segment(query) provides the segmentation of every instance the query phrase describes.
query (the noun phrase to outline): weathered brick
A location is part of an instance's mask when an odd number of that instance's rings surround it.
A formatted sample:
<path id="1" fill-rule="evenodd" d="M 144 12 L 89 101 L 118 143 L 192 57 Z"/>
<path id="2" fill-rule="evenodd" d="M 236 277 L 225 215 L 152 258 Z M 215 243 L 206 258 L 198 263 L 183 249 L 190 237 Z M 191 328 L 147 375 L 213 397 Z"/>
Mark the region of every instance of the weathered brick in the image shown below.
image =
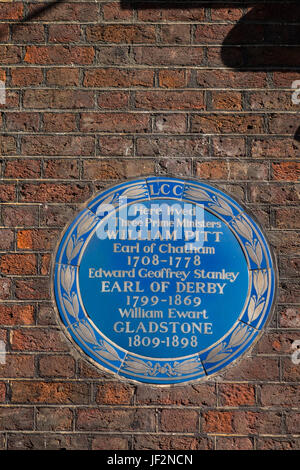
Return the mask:
<path id="1" fill-rule="evenodd" d="M 75 375 L 75 360 L 71 356 L 63 355 L 57 356 L 59 355 L 48 355 L 46 356 L 40 356 L 39 361 L 39 375 L 42 377 L 58 377 L 73 378 Z"/>
<path id="2" fill-rule="evenodd" d="M 72 410 L 68 408 L 62 407 L 64 408 L 44 407 L 38 407 L 36 417 L 36 422 L 37 430 L 42 431 L 68 431 L 72 430 L 73 414 Z"/>
<path id="3" fill-rule="evenodd" d="M 120 405 L 125 404 L 129 405 L 132 401 L 134 392 L 134 388 L 128 385 L 122 383 L 108 382 L 97 386 L 96 397 L 96 403 L 104 405 Z"/>
<path id="4" fill-rule="evenodd" d="M 1 377 L 12 378 L 33 378 L 35 375 L 35 369 L 34 356 L 26 354 L 17 354 L 7 352 L 6 357 L 5 364 L 0 364 L 0 371 Z"/>
<path id="5" fill-rule="evenodd" d="M 99 435 L 101 436 L 97 436 L 93 437 L 92 442 L 92 450 L 127 450 L 129 449 L 130 441 L 130 437 L 124 437 L 123 435 L 119 436 L 107 436 Z"/>
<path id="6" fill-rule="evenodd" d="M 53 229 L 28 229 L 26 230 L 21 230 L 17 232 L 17 248 L 21 250 L 51 250 L 54 246 L 57 240 L 58 235 L 58 231 Z"/>
<path id="7" fill-rule="evenodd" d="M 155 430 L 155 414 L 154 410 L 136 409 L 117 409 L 115 408 L 111 409 L 101 408 L 97 408 L 81 409 L 78 410 L 78 417 L 76 426 L 78 430 L 99 431 L 107 431 L 111 430 L 118 431 L 146 431 L 150 432 Z"/>
<path id="8" fill-rule="evenodd" d="M 219 384 L 219 402 L 221 406 L 231 406 L 235 407 L 247 405 L 255 405 L 255 389 L 253 385 L 241 384 Z"/>
<path id="9" fill-rule="evenodd" d="M 13 248 L 14 242 L 14 231 L 9 229 L 1 229 L 0 232 L 0 249 L 3 250 L 10 250 Z"/>
<path id="10" fill-rule="evenodd" d="M 0 406 L 0 429 L 5 431 L 14 430 L 22 430 L 24 431 L 33 429 L 33 408 L 17 407 L 6 407 Z"/>
<path id="11" fill-rule="evenodd" d="M 68 351 L 68 347 L 66 342 L 59 331 L 39 327 L 41 328 L 30 328 L 15 330 L 12 331 L 11 338 L 11 344 L 12 350 L 17 351 L 38 351 L 59 352 Z"/>
<path id="12" fill-rule="evenodd" d="M 192 433 L 198 431 L 199 421 L 199 415 L 197 411 L 193 410 L 171 409 L 161 409 L 160 424 L 160 430 L 163 432 L 187 432 Z"/>
<path id="13" fill-rule="evenodd" d="M 176 435 L 160 435 L 148 434 L 146 435 L 138 435 L 134 436 L 133 440 L 134 450 L 166 450 L 168 451 L 173 450 L 213 450 L 213 442 L 210 438 L 204 437 L 191 437 Z"/>
<path id="14" fill-rule="evenodd" d="M 0 256 L 0 273 L 8 275 L 31 275 L 37 273 L 37 260 L 36 255 L 28 254 L 17 254 L 11 253 Z"/>
<path id="15" fill-rule="evenodd" d="M 53 65 L 70 65 L 73 63 L 80 65 L 87 65 L 93 63 L 95 52 L 93 47 L 83 46 L 70 46 L 56 45 L 54 46 L 27 46 L 25 56 L 23 61 L 30 64 Z M 15 63 L 18 59 L 18 50 L 11 52 L 11 60 L 7 59 L 5 63 Z"/>
<path id="16" fill-rule="evenodd" d="M 54 382 L 32 381 L 19 381 L 11 383 L 11 403 L 27 403 L 34 404 L 32 403 L 61 404 L 87 404 L 89 401 L 89 386 L 88 384 L 72 382 Z"/>

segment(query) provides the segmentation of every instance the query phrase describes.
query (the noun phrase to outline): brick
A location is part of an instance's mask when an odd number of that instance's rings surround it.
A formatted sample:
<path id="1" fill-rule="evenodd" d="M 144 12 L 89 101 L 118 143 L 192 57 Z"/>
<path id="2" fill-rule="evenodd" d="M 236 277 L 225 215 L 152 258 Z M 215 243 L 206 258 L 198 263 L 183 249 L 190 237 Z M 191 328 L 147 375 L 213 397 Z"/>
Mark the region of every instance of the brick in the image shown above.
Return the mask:
<path id="1" fill-rule="evenodd" d="M 41 183 L 37 185 L 31 184 L 26 184 L 22 185 L 21 190 L 21 200 L 24 202 L 65 202 L 69 203 L 82 202 L 86 200 L 90 195 L 90 189 L 87 185 L 79 184 L 71 183 L 73 184 L 55 183 Z"/>
<path id="2" fill-rule="evenodd" d="M 263 406 L 269 406 L 286 407 L 290 408 L 299 406 L 298 386 L 284 385 L 261 385 L 261 402 Z"/>
<path id="3" fill-rule="evenodd" d="M 67 67 L 57 68 L 54 67 L 46 70 L 46 80 L 48 85 L 65 86 L 79 86 L 79 68 L 73 68 Z"/>
<path id="4" fill-rule="evenodd" d="M 177 22 L 186 21 L 200 21 L 204 20 L 205 16 L 205 12 L 204 8 L 198 7 L 188 7 L 186 8 L 167 8 L 162 10 L 162 20 L 173 21 Z"/>
<path id="5" fill-rule="evenodd" d="M 24 230 L 18 231 L 17 236 L 17 248 L 23 250 L 29 249 L 32 250 L 51 250 L 54 246 L 57 240 L 58 232 L 57 230 L 49 229 L 32 229 L 28 230 Z"/>
<path id="6" fill-rule="evenodd" d="M 133 440 L 134 450 L 168 450 L 166 451 L 174 450 L 213 450 L 213 443 L 211 439 L 204 437 L 189 437 L 177 435 L 169 436 L 171 435 L 160 435 L 149 434 L 145 435 L 138 435 L 134 436 Z"/>
<path id="7" fill-rule="evenodd" d="M 37 351 L 60 352 L 69 351 L 65 340 L 59 331 L 49 329 L 40 327 L 41 328 L 29 328 L 16 330 L 12 331 L 11 340 L 11 346 L 13 351 Z"/>
<path id="8" fill-rule="evenodd" d="M 287 432 L 289 433 L 298 434 L 299 432 L 299 427 L 300 413 L 290 413 L 286 416 L 286 420 Z"/>
<path id="9" fill-rule="evenodd" d="M 38 4 L 33 3 L 29 4 L 28 13 L 31 15 L 37 12 L 38 16 L 41 21 L 74 21 L 85 22 L 94 21 L 98 19 L 98 7 L 95 3 L 91 2 L 81 2 L 77 3 L 69 2 L 65 2 L 61 5 L 53 5 L 51 9 L 46 9 L 42 8 L 48 4 L 39 2 Z"/>
<path id="10" fill-rule="evenodd" d="M 8 407 L 10 408 L 0 406 L 0 429 L 5 431 L 14 430 L 33 430 L 33 408 L 24 408 Z"/>
<path id="11" fill-rule="evenodd" d="M 160 422 L 160 430 L 163 432 L 197 432 L 199 424 L 199 415 L 197 411 L 192 410 L 170 409 L 164 409 L 161 411 Z"/>
<path id="12" fill-rule="evenodd" d="M 84 178 L 88 179 L 97 180 L 111 180 L 125 178 L 130 178 L 132 177 L 153 174 L 154 170 L 154 162 L 150 160 L 144 159 L 138 160 L 120 160 L 112 162 L 111 160 L 104 160 L 86 160 L 84 163 Z"/>
<path id="13" fill-rule="evenodd" d="M 146 114 L 132 113 L 128 114 L 124 113 L 81 113 L 80 128 L 82 132 L 111 132 L 122 133 L 131 132 L 135 133 L 142 132 L 148 132 L 150 125 L 150 116 Z"/>
<path id="14" fill-rule="evenodd" d="M 178 88 L 185 87 L 186 83 L 186 74 L 184 70 L 176 69 L 173 70 L 168 68 L 169 69 L 166 69 L 160 70 L 158 75 L 159 79 L 159 86 L 163 88 Z"/>
<path id="15" fill-rule="evenodd" d="M 191 26 L 188 24 L 169 24 L 167 25 L 162 25 L 160 29 L 160 37 L 163 44 L 191 44 Z"/>
<path id="16" fill-rule="evenodd" d="M 258 91 L 249 94 L 250 109 L 256 109 L 260 110 L 262 109 L 270 111 L 271 110 L 278 110 L 282 111 L 287 110 L 293 110 L 294 105 L 291 99 L 291 92 L 283 91 Z"/>
<path id="17" fill-rule="evenodd" d="M 279 450 L 283 451 L 290 450 L 299 450 L 300 446 L 300 439 L 296 438 L 279 438 L 275 437 L 269 438 L 262 438 L 262 437 L 257 439 L 257 449 L 260 450 Z"/>
<path id="18" fill-rule="evenodd" d="M 9 45 L 10 46 L 2 46 L 0 52 L 0 58 L 1 64 L 18 64 L 21 62 L 22 52 L 21 48 L 22 47 Z"/>
<path id="19" fill-rule="evenodd" d="M 41 407 L 37 409 L 36 420 L 37 431 L 72 431 L 73 414 L 72 409 L 67 408 Z"/>
<path id="20" fill-rule="evenodd" d="M 263 184 L 256 183 L 252 183 L 249 190 L 251 202 L 255 202 L 257 204 L 261 203 L 290 205 L 297 202 L 298 196 L 298 185 L 294 184 L 281 184 L 272 182 L 268 182 Z"/>
<path id="21" fill-rule="evenodd" d="M 68 132 L 77 131 L 76 113 L 44 113 L 43 116 L 44 121 L 43 126 L 43 132 Z"/>
<path id="22" fill-rule="evenodd" d="M 92 108 L 94 107 L 94 98 L 92 92 L 85 90 L 52 90 L 35 89 L 31 90 L 25 90 L 23 102 L 25 108 L 36 108 L 41 109 L 46 108 L 69 109 Z"/>
<path id="23" fill-rule="evenodd" d="M 1 279 L 0 277 L 0 299 L 2 300 L 6 300 L 11 298 L 11 291 L 12 281 L 9 279 L 5 278 Z"/>
<path id="24" fill-rule="evenodd" d="M 155 119 L 155 132 L 160 133 L 182 133 L 186 132 L 187 128 L 187 122 L 186 115 L 182 114 L 163 114 L 161 115 L 157 115 Z"/>
<path id="25" fill-rule="evenodd" d="M 98 105 L 100 109 L 125 109 L 129 107 L 129 93 L 127 92 L 112 91 L 109 91 L 105 92 L 99 92 L 97 100 Z"/>
<path id="26" fill-rule="evenodd" d="M 11 202 L 15 201 L 16 195 L 16 188 L 14 184 L 8 183 L 1 183 L 0 186 L 0 200 L 3 202 Z"/>
<path id="27" fill-rule="evenodd" d="M 258 163 L 238 162 L 230 162 L 230 164 L 223 161 L 212 161 L 214 160 L 206 162 L 196 162 L 196 175 L 204 179 L 218 179 L 225 180 L 229 179 L 234 180 L 246 180 L 259 179 L 263 180 L 267 178 L 268 174 L 268 168 L 267 164 L 263 163 L 259 164 Z"/>
<path id="28" fill-rule="evenodd" d="M 196 25 L 195 29 L 194 44 L 213 44 L 217 45 L 223 42 L 229 33 L 232 29 L 232 24 L 203 24 L 199 25 Z"/>
<path id="29" fill-rule="evenodd" d="M 49 30 L 48 43 L 72 43 L 81 42 L 81 38 L 82 34 L 81 32 L 81 28 L 79 24 L 49 24 Z"/>
<path id="30" fill-rule="evenodd" d="M 207 433 L 222 433 L 227 434 L 233 432 L 232 422 L 233 416 L 232 412 L 226 411 L 208 411 L 202 414 L 202 430 Z"/>
<path id="31" fill-rule="evenodd" d="M 120 405 L 125 404 L 129 405 L 132 401 L 134 392 L 134 388 L 128 385 L 121 383 L 108 382 L 97 386 L 96 397 L 96 403 L 101 405 Z"/>
<path id="32" fill-rule="evenodd" d="M 251 358 L 245 358 L 238 364 L 236 364 L 234 368 L 229 369 L 222 374 L 226 380 L 234 380 L 235 382 L 248 381 L 260 381 L 279 380 L 279 362 L 277 358 L 263 357 L 255 357 Z"/>
<path id="33" fill-rule="evenodd" d="M 64 204 L 63 206 L 58 205 L 52 205 L 44 204 L 41 208 L 41 225 L 51 227 L 62 227 L 70 220 L 74 217 L 77 211 L 74 206 Z"/>
<path id="34" fill-rule="evenodd" d="M 219 402 L 221 406 L 227 406 L 236 407 L 248 405 L 255 405 L 255 390 L 254 386 L 245 384 L 219 384 Z"/>
<path id="35" fill-rule="evenodd" d="M 279 310 L 278 315 L 279 327 L 284 328 L 299 328 L 300 326 L 300 309 L 296 306 L 287 306 L 283 307 L 280 307 Z"/>
<path id="36" fill-rule="evenodd" d="M 47 356 L 41 356 L 39 359 L 39 375 L 42 377 L 60 377 L 73 378 L 75 375 L 75 360 L 71 356 L 61 355 L 62 356 L 54 355 L 49 355 Z"/>
<path id="37" fill-rule="evenodd" d="M 272 246 L 276 251 L 276 253 L 281 254 L 289 254 L 297 253 L 299 249 L 299 236 L 296 232 L 290 231 L 283 231 L 273 230 L 268 232 L 268 238 Z"/>
<path id="38" fill-rule="evenodd" d="M 153 71 L 149 70 L 132 69 L 126 70 L 114 68 L 97 68 L 95 69 L 86 70 L 83 83 L 87 87 L 149 87 L 153 86 L 154 79 L 154 75 Z"/>
<path id="39" fill-rule="evenodd" d="M 54 159 L 52 160 L 46 160 L 44 166 L 44 178 L 61 179 L 79 179 L 79 165 L 77 160 L 73 159 Z"/>
<path id="40" fill-rule="evenodd" d="M 300 301 L 300 294 L 299 283 L 296 281 L 288 281 L 284 280 L 280 282 L 279 289 L 279 296 L 278 301 L 281 303 L 299 303 Z"/>
<path id="41" fill-rule="evenodd" d="M 188 176 L 192 175 L 192 164 L 191 160 L 177 159 L 170 158 L 166 158 L 164 159 L 159 161 L 158 164 L 158 170 L 157 170 L 159 175 L 172 175 L 176 174 L 178 176 Z"/>
<path id="42" fill-rule="evenodd" d="M 269 137 L 259 138 L 255 137 L 252 141 L 252 156 L 255 158 L 260 158 L 264 157 L 273 158 L 295 158 L 299 155 L 300 145 L 295 139 L 287 137 L 283 138 L 279 138 L 268 136 Z"/>
<path id="43" fill-rule="evenodd" d="M 203 92 L 195 91 L 162 91 L 140 92 L 136 91 L 135 94 L 135 106 L 137 109 L 158 110 L 189 110 L 193 109 L 195 110 L 204 109 L 204 101 Z"/>
<path id="44" fill-rule="evenodd" d="M 297 351 L 296 350 L 291 348 L 289 356 L 290 357 L 284 358 L 283 357 L 281 361 L 282 365 L 282 371 L 283 369 L 282 376 L 284 381 L 299 383 L 300 377 L 300 371 L 299 364 L 295 364 L 292 359 L 292 354 Z M 298 355 L 297 353 L 297 357 L 299 357 Z"/>
<path id="45" fill-rule="evenodd" d="M 25 67 L 19 67 L 17 68 L 11 68 L 11 82 L 13 86 L 18 86 L 22 87 L 42 84 L 44 78 L 42 69 L 38 68 L 30 67 L 31 68 Z"/>
<path id="46" fill-rule="evenodd" d="M 267 85 L 267 77 L 266 72 L 254 72 L 250 74 L 248 71 L 244 72 L 231 71 L 227 70 L 216 70 L 218 69 L 210 71 L 202 70 L 198 70 L 196 76 L 197 84 L 202 87 L 209 88 L 265 88 Z"/>
<path id="47" fill-rule="evenodd" d="M 69 65 L 73 63 L 80 65 L 88 65 L 93 63 L 95 53 L 93 47 L 81 46 L 69 46 L 58 45 L 54 46 L 27 46 L 25 56 L 23 61 L 30 64 L 53 65 L 65 64 Z M 14 64 L 18 57 L 18 50 L 15 50 L 13 56 L 11 52 L 11 60 Z M 12 62 L 4 62 L 8 64 Z"/>
<path id="48" fill-rule="evenodd" d="M 242 108 L 242 94 L 239 92 L 233 92 L 215 91 L 213 92 L 212 93 L 212 109 L 217 110 L 241 110 Z"/>
<path id="49" fill-rule="evenodd" d="M 43 279 L 39 279 L 35 280 L 17 281 L 15 283 L 15 295 L 16 299 L 21 300 L 41 300 L 49 298 L 49 291 L 48 280 Z"/>
<path id="50" fill-rule="evenodd" d="M 45 40 L 45 34 L 43 25 L 39 24 L 18 24 L 18 26 L 12 26 L 12 36 L 13 42 L 18 43 L 16 44 L 23 43 L 43 43 Z"/>
<path id="51" fill-rule="evenodd" d="M 1 403 L 5 402 L 6 394 L 6 386 L 4 382 L 0 382 L 0 403 Z"/>
<path id="52" fill-rule="evenodd" d="M 89 444 L 88 437 L 83 435 L 78 436 L 75 432 L 71 434 L 53 433 L 46 434 L 45 432 L 40 433 L 32 433 L 24 434 L 16 432 L 17 433 L 10 432 L 7 441 L 7 448 L 10 450 L 62 450 L 66 449 L 83 450 L 89 450 Z"/>
<path id="53" fill-rule="evenodd" d="M 16 142 L 15 138 L 11 136 L 0 136 L 0 151 L 1 155 L 12 155 L 16 153 L 17 153 Z"/>
<path id="54" fill-rule="evenodd" d="M 253 450 L 254 448 L 252 439 L 247 437 L 219 437 L 218 435 L 216 442 L 216 446 L 217 450 Z"/>
<path id="55" fill-rule="evenodd" d="M 300 209 L 291 207 L 289 208 L 279 208 L 275 210 L 275 216 L 276 222 L 275 226 L 278 228 L 289 229 L 295 229 L 300 228 Z"/>
<path id="56" fill-rule="evenodd" d="M 45 136 L 36 135 L 34 136 L 23 136 L 21 140 L 22 150 L 23 154 L 28 155 L 46 155 L 53 156 L 51 155 L 64 156 L 77 156 L 81 155 L 85 156 L 94 154 L 94 137 L 90 136 Z"/>
<path id="57" fill-rule="evenodd" d="M 128 21 L 132 19 L 133 17 L 133 10 L 130 8 L 125 8 L 121 6 L 119 2 L 111 2 L 113 3 L 109 3 L 103 4 L 102 8 L 104 19 L 104 20 L 109 21 L 109 20 L 120 21 Z"/>
<path id="58" fill-rule="evenodd" d="M 112 408 L 109 409 L 97 407 L 99 408 L 79 409 L 78 412 L 78 416 L 76 425 L 76 429 L 83 431 L 107 431 L 112 430 L 116 432 L 120 431 L 124 432 L 129 431 L 154 431 L 155 425 L 155 415 L 154 410 L 134 409 L 120 409 Z"/>
<path id="59" fill-rule="evenodd" d="M 125 136 L 101 136 L 99 139 L 99 149 L 98 151 L 99 155 L 107 156 L 109 155 L 116 156 L 120 155 L 121 156 L 133 156 L 133 138 Z"/>
<path id="60" fill-rule="evenodd" d="M 287 278 L 285 277 L 291 278 L 295 277 L 299 277 L 300 273 L 300 259 L 299 257 L 287 258 L 280 257 L 279 260 L 279 271 L 281 276 Z"/>
<path id="61" fill-rule="evenodd" d="M 50 274 L 51 266 L 51 255 L 49 254 L 43 254 L 41 257 L 40 271 L 41 275 L 45 275 L 46 276 Z"/>
<path id="62" fill-rule="evenodd" d="M 101 436 L 96 436 L 92 438 L 92 450 L 129 450 L 130 441 L 130 437 L 118 436 L 103 436 L 99 435 Z"/>
<path id="63" fill-rule="evenodd" d="M 296 162 L 279 162 L 277 163 L 272 163 L 273 178 L 274 180 L 295 181 L 299 181 L 300 175 L 300 163 Z"/>
<path id="64" fill-rule="evenodd" d="M 136 44 L 143 43 L 154 43 L 156 35 L 154 26 L 150 26 L 122 25 L 108 25 L 99 24 L 86 27 L 86 33 L 87 41 L 93 43 L 97 42 L 112 43 L 132 43 Z"/>
<path id="65" fill-rule="evenodd" d="M 140 46 L 135 46 L 133 49 L 133 55 L 135 63 L 140 65 L 161 66 L 198 66 L 203 65 L 204 57 L 204 52 L 203 47 L 188 46 L 188 50 L 185 46 L 177 46 L 175 51 L 171 46 L 162 46 L 159 48 L 151 46 L 146 47 Z"/>
<path id="66" fill-rule="evenodd" d="M 245 139 L 225 136 L 217 136 L 212 138 L 213 148 L 213 157 L 222 157 L 224 158 L 229 157 L 245 157 L 246 153 L 246 146 Z"/>
<path id="67" fill-rule="evenodd" d="M 137 155 L 146 156 L 170 156 L 175 158 L 178 157 L 206 157 L 209 153 L 209 147 L 208 140 L 202 136 L 190 137 L 165 136 L 156 138 L 151 136 L 152 137 L 138 137 L 136 143 Z"/>
<path id="68" fill-rule="evenodd" d="M 20 4 L 13 5 L 8 3 L 2 3 L 0 6 L 0 19 L 3 20 L 19 20 L 23 18 L 23 6 L 20 2 Z"/>
<path id="69" fill-rule="evenodd" d="M 23 354 L 16 354 L 8 352 L 6 355 L 6 360 L 5 364 L 0 364 L 0 371 L 1 377 L 12 378 L 33 378 L 35 374 L 35 370 L 34 357 L 33 355 Z"/>
<path id="70" fill-rule="evenodd" d="M 13 248 L 14 244 L 14 231 L 9 229 L 0 229 L 0 249 L 3 250 L 9 250 Z"/>
<path id="71" fill-rule="evenodd" d="M 289 135 L 287 134 L 294 135 L 299 126 L 299 117 L 294 114 L 283 114 L 277 114 L 279 115 L 274 114 L 269 116 L 269 126 L 271 134 L 278 134 L 285 135 L 283 134 Z"/>
<path id="72" fill-rule="evenodd" d="M 241 19 L 244 14 L 243 10 L 241 8 L 233 6 L 229 7 L 230 8 L 221 6 L 218 5 L 218 8 L 215 9 L 215 8 L 211 10 L 211 17 L 213 21 L 237 21 Z"/>
<path id="73" fill-rule="evenodd" d="M 56 404 L 87 404 L 89 401 L 89 388 L 88 384 L 71 382 L 63 382 L 23 381 L 11 382 L 11 403 L 27 403 L 31 404 L 35 403 Z"/>
<path id="74" fill-rule="evenodd" d="M 216 406 L 216 393 L 214 385 L 202 384 L 194 384 L 196 385 L 183 387 L 169 388 L 168 389 L 139 386 L 137 387 L 136 400 L 137 404 L 142 405 L 163 405 L 202 406 L 200 407 L 209 406 Z"/>
<path id="75" fill-rule="evenodd" d="M 40 160 L 36 159 L 23 159 L 21 158 L 17 160 L 11 159 L 6 161 L 4 172 L 4 176 L 8 178 L 14 178 L 14 179 L 18 178 L 23 179 L 21 178 L 27 179 L 25 178 L 34 179 L 39 178 L 41 174 L 41 164 Z"/>
<path id="76" fill-rule="evenodd" d="M 228 114 L 207 114 L 205 115 L 192 115 L 191 126 L 192 132 L 225 134 L 228 133 L 248 134 L 257 133 L 264 133 L 262 116 L 245 114 L 246 115 Z"/>
<path id="77" fill-rule="evenodd" d="M 37 260 L 36 255 L 26 254 L 16 254 L 10 253 L 12 254 L 7 254 L 0 256 L 0 270 L 2 274 L 11 275 L 31 275 L 37 273 Z"/>
<path id="78" fill-rule="evenodd" d="M 37 313 L 37 324 L 41 326 L 52 326 L 57 325 L 57 321 L 56 312 L 54 312 L 54 308 L 53 307 L 46 304 L 47 305 L 43 304 L 39 306 Z"/>

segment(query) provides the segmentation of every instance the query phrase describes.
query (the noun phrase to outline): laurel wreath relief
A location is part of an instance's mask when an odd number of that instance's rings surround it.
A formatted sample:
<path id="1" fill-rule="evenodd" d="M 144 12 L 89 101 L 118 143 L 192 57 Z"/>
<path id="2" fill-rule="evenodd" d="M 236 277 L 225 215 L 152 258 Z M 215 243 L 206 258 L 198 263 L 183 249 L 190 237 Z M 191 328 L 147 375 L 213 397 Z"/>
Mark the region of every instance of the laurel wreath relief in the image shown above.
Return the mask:
<path id="1" fill-rule="evenodd" d="M 79 337 L 85 342 L 90 344 L 95 352 L 102 358 L 112 361 L 120 361 L 120 357 L 114 348 L 104 340 L 97 340 L 93 330 L 86 319 L 78 319 L 79 311 L 79 302 L 77 293 L 72 290 L 75 278 L 75 270 L 72 266 L 61 267 L 61 284 L 64 291 L 62 298 L 64 306 L 69 315 L 77 321 L 71 325 Z"/>
<path id="2" fill-rule="evenodd" d="M 263 255 L 261 245 L 258 240 L 254 236 L 253 231 L 249 224 L 242 216 L 238 216 L 231 223 L 234 229 L 247 240 L 245 246 L 249 256 L 259 269 L 262 263 Z M 205 191 L 197 188 L 191 187 L 187 187 L 187 189 L 185 192 L 185 196 L 191 197 L 203 202 L 205 201 L 209 201 L 208 206 L 216 212 L 223 215 L 234 217 L 232 210 L 228 203 L 222 198 L 216 195 L 211 196 Z"/>

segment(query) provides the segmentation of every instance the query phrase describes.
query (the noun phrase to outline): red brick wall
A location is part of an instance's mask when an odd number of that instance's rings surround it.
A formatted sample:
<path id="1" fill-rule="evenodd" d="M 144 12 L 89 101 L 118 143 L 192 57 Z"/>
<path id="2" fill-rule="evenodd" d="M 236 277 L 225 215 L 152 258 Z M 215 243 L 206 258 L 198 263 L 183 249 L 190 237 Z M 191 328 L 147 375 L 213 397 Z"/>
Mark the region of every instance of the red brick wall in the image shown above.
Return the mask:
<path id="1" fill-rule="evenodd" d="M 0 78 L 7 83 L 7 103 L 2 105 L 0 210 L 0 339 L 4 340 L 8 351 L 6 365 L 0 365 L 0 449 L 299 449 L 299 387 L 300 367 L 291 362 L 292 342 L 299 338 L 299 214 L 299 167 L 300 143 L 293 137 L 299 125 L 299 107 L 291 102 L 291 83 L 299 78 L 299 41 L 300 7 L 296 3 L 246 2 L 200 3 L 192 8 L 190 2 L 181 8 L 121 9 L 119 2 L 100 0 L 93 2 L 64 2 L 33 16 L 45 4 L 16 1 L 0 3 Z M 113 376 L 97 371 L 62 334 L 51 300 L 50 259 L 62 230 L 87 199 L 103 187 L 127 178 L 149 174 L 191 176 L 211 182 L 236 197 L 257 216 L 266 231 L 277 257 L 280 276 L 278 305 L 267 331 L 248 356 L 220 376 L 198 384 L 161 389 L 143 385 L 137 386 L 114 380 Z M 254 12 L 234 47 L 221 51 L 222 42 L 244 14 Z M 246 45 L 263 37 L 262 28 L 266 28 L 271 41 L 254 49 Z M 230 49 L 237 68 L 230 68 L 222 61 Z M 245 69 L 240 68 L 240 54 L 246 55 Z M 31 20 L 15 25 L 29 15 Z"/>

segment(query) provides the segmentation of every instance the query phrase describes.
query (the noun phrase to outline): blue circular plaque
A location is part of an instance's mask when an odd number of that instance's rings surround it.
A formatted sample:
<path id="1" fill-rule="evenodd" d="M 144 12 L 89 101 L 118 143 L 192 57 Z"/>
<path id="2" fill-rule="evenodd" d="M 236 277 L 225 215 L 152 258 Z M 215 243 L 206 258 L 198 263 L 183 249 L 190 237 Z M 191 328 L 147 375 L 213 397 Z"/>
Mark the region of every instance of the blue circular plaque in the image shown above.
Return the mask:
<path id="1" fill-rule="evenodd" d="M 69 335 L 94 362 L 123 378 L 154 384 L 170 384 L 194 381 L 219 372 L 238 358 L 250 347 L 262 330 L 270 314 L 274 300 L 276 279 L 273 259 L 267 242 L 259 226 L 234 199 L 214 187 L 192 180 L 187 181 L 177 178 L 151 177 L 119 184 L 97 195 L 66 229 L 56 253 L 54 286 L 55 298 L 59 313 Z"/>

